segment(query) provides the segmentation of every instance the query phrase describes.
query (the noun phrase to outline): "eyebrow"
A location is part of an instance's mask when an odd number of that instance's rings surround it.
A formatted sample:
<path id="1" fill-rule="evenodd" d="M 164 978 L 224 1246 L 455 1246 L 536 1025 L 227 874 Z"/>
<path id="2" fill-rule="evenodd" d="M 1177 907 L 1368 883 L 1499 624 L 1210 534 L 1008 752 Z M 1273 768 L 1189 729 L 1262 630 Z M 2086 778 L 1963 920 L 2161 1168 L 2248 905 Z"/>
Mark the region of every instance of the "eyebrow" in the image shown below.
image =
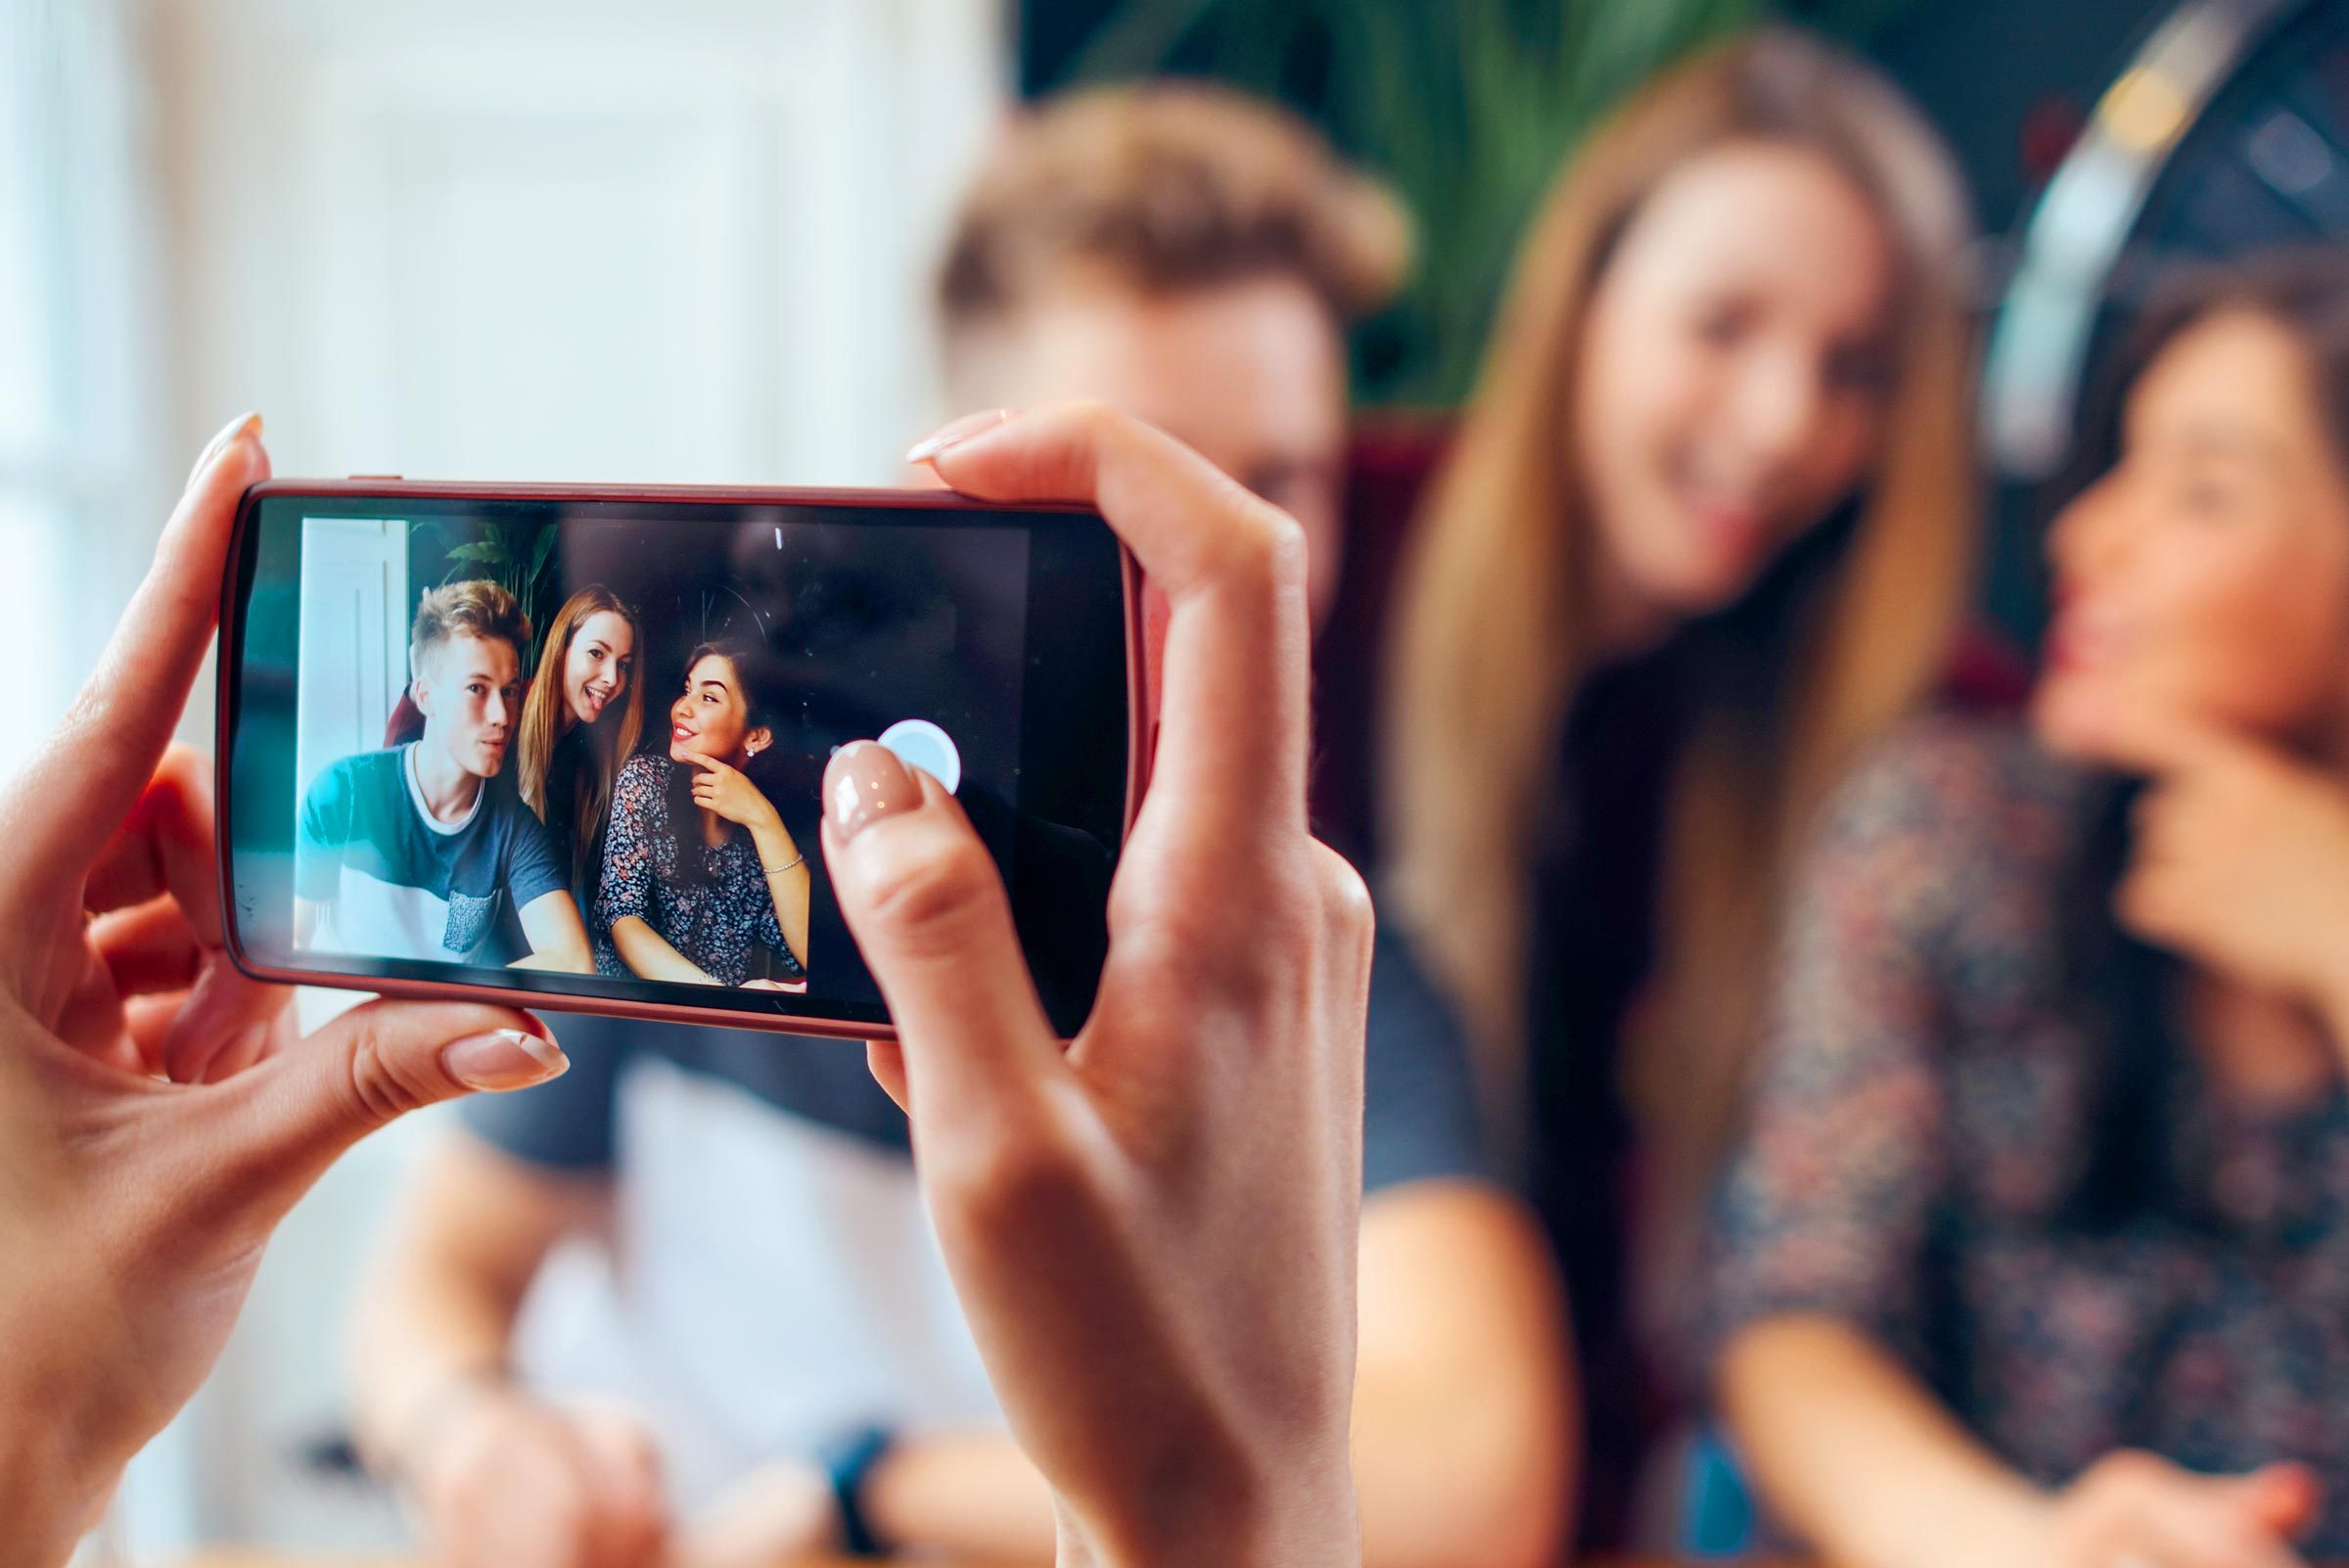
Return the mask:
<path id="1" fill-rule="evenodd" d="M 704 687 L 714 687 L 721 693 L 727 690 L 725 683 L 720 679 L 713 678 L 706 678 L 694 684 Z"/>

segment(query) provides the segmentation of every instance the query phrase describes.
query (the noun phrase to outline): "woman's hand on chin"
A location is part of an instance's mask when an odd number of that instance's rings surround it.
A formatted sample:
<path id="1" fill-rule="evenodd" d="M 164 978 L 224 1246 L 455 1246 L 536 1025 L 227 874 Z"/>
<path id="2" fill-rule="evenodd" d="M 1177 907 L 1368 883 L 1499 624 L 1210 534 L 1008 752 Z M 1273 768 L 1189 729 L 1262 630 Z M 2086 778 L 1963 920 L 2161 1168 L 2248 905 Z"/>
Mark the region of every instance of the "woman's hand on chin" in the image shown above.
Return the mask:
<path id="1" fill-rule="evenodd" d="M 692 752 L 683 760 L 697 770 L 692 789 L 695 805 L 744 828 L 771 825 L 781 820 L 770 801 L 742 771 L 719 760 Z"/>
<path id="2" fill-rule="evenodd" d="M 2257 989 L 2300 1001 L 2325 1019 L 2338 1047 L 2349 1052 L 2349 782 L 2270 745 L 2216 726 L 2140 716 L 2109 735 L 2114 761 L 2149 780 L 2136 810 L 2130 866 L 2115 895 L 2115 913 L 2137 935 Z"/>

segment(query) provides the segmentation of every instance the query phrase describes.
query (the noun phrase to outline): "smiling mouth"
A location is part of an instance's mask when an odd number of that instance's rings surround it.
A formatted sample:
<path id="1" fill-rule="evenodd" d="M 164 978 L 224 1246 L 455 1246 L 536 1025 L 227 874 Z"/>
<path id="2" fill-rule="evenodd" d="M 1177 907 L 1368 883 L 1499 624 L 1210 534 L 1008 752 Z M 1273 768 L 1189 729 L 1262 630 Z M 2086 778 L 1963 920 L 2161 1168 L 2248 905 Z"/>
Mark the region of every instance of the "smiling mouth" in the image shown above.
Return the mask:
<path id="1" fill-rule="evenodd" d="M 672 741 L 681 742 L 695 738 L 696 732 L 680 726 L 672 726 Z"/>

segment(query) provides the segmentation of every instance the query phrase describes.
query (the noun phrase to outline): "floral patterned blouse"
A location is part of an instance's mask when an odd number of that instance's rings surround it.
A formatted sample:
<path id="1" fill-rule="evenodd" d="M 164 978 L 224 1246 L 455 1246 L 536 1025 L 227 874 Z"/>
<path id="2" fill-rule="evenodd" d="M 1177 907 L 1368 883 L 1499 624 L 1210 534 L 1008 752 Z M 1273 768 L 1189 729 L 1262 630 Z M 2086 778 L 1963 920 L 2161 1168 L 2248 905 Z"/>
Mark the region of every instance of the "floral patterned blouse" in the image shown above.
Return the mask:
<path id="1" fill-rule="evenodd" d="M 677 764 L 658 754 L 639 754 L 623 764 L 615 782 L 601 880 L 595 902 L 595 954 L 599 973 L 623 977 L 630 974 L 611 943 L 611 926 L 625 915 L 643 919 L 682 955 L 723 985 L 739 986 L 752 977 L 752 948 L 763 945 L 775 958 L 775 978 L 794 982 L 805 975 L 783 939 L 765 875 L 748 833 L 732 826 L 718 847 L 699 846 L 711 880 L 702 886 L 687 885 L 676 874 L 677 845 L 670 824 L 667 790 L 669 770 Z"/>
<path id="2" fill-rule="evenodd" d="M 2313 1559 L 2349 1555 L 2349 1103 L 2337 1083 L 2311 1104 L 2264 1110 L 2230 1101 L 2188 1061 L 2169 1101 L 2172 1142 L 2209 1176 L 2202 1205 L 2218 1225 L 2191 1230 L 2149 1214 L 2093 1237 L 2059 1220 L 2086 1154 L 2095 1058 L 2061 988 L 2060 889 L 2085 819 L 2083 782 L 2010 727 L 1934 717 L 1909 726 L 1844 788 L 1801 875 L 1745 1137 L 1727 1167 L 1715 1217 L 1706 1336 L 1716 1346 L 1739 1325 L 1777 1313 L 1827 1314 L 1869 1332 L 1919 1374 L 1978 1437 L 2038 1484 L 2059 1484 L 2116 1447 L 2150 1449 L 2193 1469 L 2231 1473 L 2288 1458 L 2312 1464 L 2325 1484 L 2326 1514 L 2301 1548 Z"/>

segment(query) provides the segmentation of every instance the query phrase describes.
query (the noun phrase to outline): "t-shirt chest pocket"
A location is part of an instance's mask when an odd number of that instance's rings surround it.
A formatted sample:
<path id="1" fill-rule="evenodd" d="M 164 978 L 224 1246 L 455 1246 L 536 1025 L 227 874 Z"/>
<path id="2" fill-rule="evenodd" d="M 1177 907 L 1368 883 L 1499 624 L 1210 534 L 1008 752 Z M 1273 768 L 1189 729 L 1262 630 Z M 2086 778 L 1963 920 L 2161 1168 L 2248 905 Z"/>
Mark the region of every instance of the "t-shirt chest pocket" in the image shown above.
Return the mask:
<path id="1" fill-rule="evenodd" d="M 448 897 L 448 917 L 442 945 L 453 954 L 468 955 L 482 944 L 490 931 L 498 905 L 500 893 L 494 890 L 485 895 L 468 895 L 452 890 Z"/>

